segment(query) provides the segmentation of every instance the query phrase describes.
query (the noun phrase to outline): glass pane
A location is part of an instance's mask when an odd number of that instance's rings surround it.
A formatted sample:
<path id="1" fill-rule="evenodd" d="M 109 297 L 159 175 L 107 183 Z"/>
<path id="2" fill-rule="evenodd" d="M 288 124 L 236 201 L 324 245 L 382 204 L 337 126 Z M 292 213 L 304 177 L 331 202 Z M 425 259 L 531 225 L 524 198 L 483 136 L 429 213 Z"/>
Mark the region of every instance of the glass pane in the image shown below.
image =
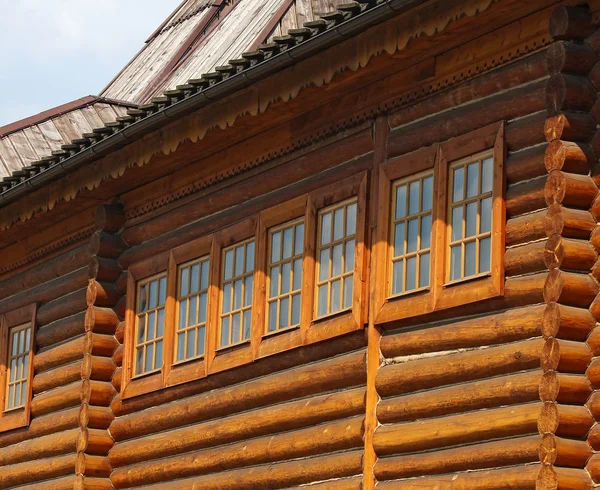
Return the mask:
<path id="1" fill-rule="evenodd" d="M 418 238 L 418 227 L 419 219 L 415 219 L 408 221 L 408 226 L 407 249 L 407 253 L 413 252 L 417 250 Z"/>
<path id="2" fill-rule="evenodd" d="M 328 289 L 328 285 L 326 284 L 319 287 L 318 296 L 318 315 L 319 317 L 327 314 L 327 309 Z"/>
<path id="3" fill-rule="evenodd" d="M 246 272 L 248 273 L 254 271 L 255 246 L 255 242 L 251 242 L 247 244 L 246 249 Z"/>
<path id="4" fill-rule="evenodd" d="M 164 335 L 165 313 L 165 309 L 160 309 L 159 311 L 158 309 L 157 327 L 157 331 L 156 335 L 159 339 L 160 338 Z"/>
<path id="5" fill-rule="evenodd" d="M 189 306 L 188 321 L 188 326 L 196 325 L 198 323 L 197 321 L 197 317 L 198 297 L 194 296 L 190 298 Z"/>
<path id="6" fill-rule="evenodd" d="M 246 340 L 250 338 L 251 324 L 251 312 L 252 314 L 251 308 L 250 310 L 246 310 L 243 315 L 243 340 Z"/>
<path id="7" fill-rule="evenodd" d="M 293 254 L 293 228 L 286 228 L 283 233 L 283 258 L 285 259 L 290 258 Z"/>
<path id="8" fill-rule="evenodd" d="M 277 301 L 275 301 L 269 304 L 269 313 L 268 332 L 271 332 L 276 331 L 277 327 Z"/>
<path id="9" fill-rule="evenodd" d="M 231 301 L 232 285 L 231 283 L 224 285 L 223 294 L 223 302 L 222 313 L 227 313 L 231 311 Z"/>
<path id="10" fill-rule="evenodd" d="M 14 408 L 14 385 L 12 385 L 9 387 L 8 402 L 8 408 Z"/>
<path id="11" fill-rule="evenodd" d="M 473 197 L 479 194 L 479 162 L 468 165 L 467 170 L 467 198 Z"/>
<path id="12" fill-rule="evenodd" d="M 335 210 L 334 215 L 334 233 L 333 237 L 334 241 L 339 240 L 344 236 L 344 209 L 343 208 Z"/>
<path id="13" fill-rule="evenodd" d="M 471 237 L 476 235 L 477 231 L 477 212 L 478 202 L 472 202 L 466 205 L 466 237 Z"/>
<path id="14" fill-rule="evenodd" d="M 200 265 L 196 264 L 192 266 L 191 271 L 191 276 L 190 293 L 194 293 L 198 292 L 199 288 L 199 283 Z"/>
<path id="15" fill-rule="evenodd" d="M 473 242 L 469 242 L 465 244 L 465 277 L 471 276 L 476 274 L 476 243 L 474 240 Z"/>
<path id="16" fill-rule="evenodd" d="M 426 211 L 432 209 L 433 193 L 433 177 L 428 177 L 422 180 L 422 206 L 421 210 Z"/>
<path id="17" fill-rule="evenodd" d="M 20 405 L 24 405 L 26 401 L 27 393 L 27 381 L 24 381 L 21 386 L 21 401 Z"/>
<path id="18" fill-rule="evenodd" d="M 332 213 L 327 213 L 322 215 L 321 236 L 321 246 L 331 242 Z"/>
<path id="19" fill-rule="evenodd" d="M 397 188 L 396 193 L 396 213 L 395 218 L 397 219 L 402 218 L 406 216 L 406 208 L 407 190 L 406 185 L 402 185 Z"/>
<path id="20" fill-rule="evenodd" d="M 150 284 L 149 299 L 149 308 L 151 309 L 156 307 L 157 306 L 158 294 L 158 285 L 156 281 L 152 281 Z"/>
<path id="21" fill-rule="evenodd" d="M 225 280 L 231 279 L 233 274 L 233 250 L 230 250 L 226 252 L 225 256 L 224 277 Z"/>
<path id="22" fill-rule="evenodd" d="M 325 280 L 329 278 L 329 261 L 330 249 L 325 249 L 320 252 L 319 265 L 319 280 L 321 281 Z"/>
<path id="23" fill-rule="evenodd" d="M 351 272 L 354 268 L 355 239 L 353 239 L 346 242 L 345 247 L 344 268 L 345 272 Z"/>
<path id="24" fill-rule="evenodd" d="M 138 327 L 137 344 L 144 342 L 145 336 L 145 323 L 146 317 L 147 316 L 143 315 L 140 317 L 138 317 Z"/>
<path id="25" fill-rule="evenodd" d="M 412 257 L 406 260 L 406 291 L 410 291 L 416 289 L 417 281 L 417 257 Z"/>
<path id="26" fill-rule="evenodd" d="M 417 214 L 419 211 L 420 187 L 420 181 L 416 181 L 411 183 L 410 182 L 409 191 L 409 215 L 413 214 Z"/>
<path id="27" fill-rule="evenodd" d="M 279 287 L 279 276 L 280 266 L 276 266 L 271 268 L 270 275 L 270 298 L 274 297 L 278 295 Z"/>
<path id="28" fill-rule="evenodd" d="M 196 337 L 195 339 L 196 333 L 195 329 L 192 329 L 187 332 L 187 345 L 186 358 L 188 359 L 194 357 L 195 357 Z"/>
<path id="29" fill-rule="evenodd" d="M 136 374 L 140 374 L 144 371 L 143 366 L 143 347 L 141 347 L 137 349 L 136 362 Z"/>
<path id="30" fill-rule="evenodd" d="M 299 255 L 303 253 L 304 243 L 304 224 L 300 224 L 296 226 L 295 231 L 295 246 L 294 255 Z"/>
<path id="31" fill-rule="evenodd" d="M 155 358 L 154 367 L 153 369 L 157 369 L 161 367 L 162 366 L 163 348 L 163 344 L 162 340 L 156 343 L 156 354 Z"/>
<path id="32" fill-rule="evenodd" d="M 148 285 L 144 286 L 140 288 L 140 293 L 138 311 L 140 313 L 146 311 L 148 302 Z"/>
<path id="33" fill-rule="evenodd" d="M 207 314 L 207 297 L 208 297 L 207 293 L 204 293 L 200 295 L 199 315 L 198 322 L 200 323 L 204 323 L 206 322 Z"/>
<path id="34" fill-rule="evenodd" d="M 490 272 L 491 268 L 491 238 L 485 238 L 480 241 L 480 247 L 479 268 L 479 272 L 482 273 Z"/>
<path id="35" fill-rule="evenodd" d="M 357 204 L 356 203 L 349 205 L 346 209 L 346 236 L 350 236 L 356 233 Z"/>
<path id="36" fill-rule="evenodd" d="M 287 298 L 282 299 L 280 305 L 280 307 L 279 328 L 287 328 L 289 325 L 289 298 L 285 297 Z"/>
<path id="37" fill-rule="evenodd" d="M 241 341 L 241 323 L 242 319 L 241 317 L 241 313 L 238 313 L 232 316 L 232 343 L 236 343 L 240 341 Z"/>
<path id="38" fill-rule="evenodd" d="M 16 381 L 17 377 L 17 361 L 16 359 L 12 359 L 10 369 L 10 382 L 12 382 Z"/>
<path id="39" fill-rule="evenodd" d="M 462 167 L 454 170 L 454 183 L 453 198 L 453 202 L 457 202 L 464 199 L 464 168 Z"/>
<path id="40" fill-rule="evenodd" d="M 294 261 L 293 276 L 293 290 L 297 290 L 301 289 L 302 279 L 302 259 L 297 259 Z"/>
<path id="41" fill-rule="evenodd" d="M 339 311 L 341 308 L 341 282 L 338 280 L 332 282 L 331 285 L 330 311 L 332 313 Z"/>
<path id="42" fill-rule="evenodd" d="M 343 308 L 348 308 L 352 307 L 353 284 L 353 276 L 349 276 L 344 279 L 344 301 Z"/>
<path id="43" fill-rule="evenodd" d="M 148 327 L 147 340 L 153 340 L 155 335 L 156 312 L 152 311 L 148 316 Z"/>
<path id="44" fill-rule="evenodd" d="M 482 163 L 482 188 L 481 193 L 492 192 L 493 180 L 493 157 L 485 159 Z"/>
<path id="45" fill-rule="evenodd" d="M 180 302 L 179 307 L 179 320 L 178 329 L 183 329 L 186 327 L 187 311 L 187 300 L 184 300 Z"/>
<path id="46" fill-rule="evenodd" d="M 403 260 L 394 263 L 393 268 L 392 293 L 397 294 L 403 292 Z"/>
<path id="47" fill-rule="evenodd" d="M 21 330 L 19 333 L 19 353 L 23 353 L 25 350 L 25 330 Z"/>
<path id="48" fill-rule="evenodd" d="M 177 337 L 177 361 L 181 361 L 185 359 L 184 353 L 185 345 L 184 338 L 185 340 L 185 333 L 179 333 Z"/>
<path id="49" fill-rule="evenodd" d="M 244 306 L 249 306 L 252 304 L 253 288 L 253 276 L 250 276 L 245 279 L 244 290 Z"/>
<path id="50" fill-rule="evenodd" d="M 333 247 L 332 252 L 332 277 L 340 276 L 342 272 L 342 244 L 338 244 Z"/>
<path id="51" fill-rule="evenodd" d="M 462 245 L 458 245 L 451 248 L 451 252 L 450 279 L 455 280 L 462 278 Z"/>
<path id="52" fill-rule="evenodd" d="M 271 235 L 271 263 L 278 262 L 281 258 L 281 240 L 282 236 L 281 232 L 276 232 Z"/>
<path id="53" fill-rule="evenodd" d="M 492 197 L 481 200 L 481 214 L 480 229 L 480 233 L 486 233 L 491 231 L 492 209 Z"/>
<path id="54" fill-rule="evenodd" d="M 154 362 L 154 344 L 149 344 L 146 348 L 146 357 L 145 361 L 144 372 L 147 372 L 153 370 Z"/>
<path id="55" fill-rule="evenodd" d="M 27 328 L 26 333 L 26 341 L 25 352 L 28 352 L 30 349 L 30 344 L 31 328 Z"/>
<path id="56" fill-rule="evenodd" d="M 451 235 L 452 237 L 452 241 L 460 240 L 464 236 L 462 235 L 463 217 L 463 206 L 458 206 L 452 210 L 452 231 Z"/>
<path id="57" fill-rule="evenodd" d="M 204 261 L 202 264 L 201 282 L 201 286 L 200 289 L 205 291 L 208 287 L 209 283 L 209 261 Z"/>
<path id="58" fill-rule="evenodd" d="M 430 269 L 430 254 L 428 253 L 420 256 L 419 275 L 419 287 L 429 287 Z"/>
<path id="59" fill-rule="evenodd" d="M 300 322 L 300 301 L 301 295 L 299 294 L 295 294 L 292 298 L 292 313 L 291 318 L 292 318 L 291 322 L 293 326 L 298 325 Z"/>
<path id="60" fill-rule="evenodd" d="M 242 287 L 243 281 L 241 280 L 236 280 L 234 283 L 234 295 L 233 310 L 241 309 L 242 305 Z"/>
<path id="61" fill-rule="evenodd" d="M 202 327 L 198 329 L 197 334 L 197 355 L 203 355 L 205 352 L 205 327 Z"/>
<path id="62" fill-rule="evenodd" d="M 282 265 L 281 291 L 280 294 L 286 294 L 290 292 L 291 268 L 291 262 L 288 262 Z"/>
<path id="63" fill-rule="evenodd" d="M 167 277 L 164 277 L 160 279 L 159 284 L 159 306 L 161 306 L 165 305 L 166 301 Z"/>
<path id="64" fill-rule="evenodd" d="M 244 270 L 244 265 L 245 247 L 241 246 L 235 249 L 235 265 L 234 272 L 235 276 L 239 276 L 243 274 Z"/>
<path id="65" fill-rule="evenodd" d="M 28 377 L 29 367 L 29 356 L 27 355 L 23 358 L 22 359 L 22 378 L 25 379 Z"/>
<path id="66" fill-rule="evenodd" d="M 421 218 L 421 237 L 420 248 L 421 250 L 429 248 L 431 244 L 431 237 L 432 219 L 432 215 L 426 215 Z"/>
<path id="67" fill-rule="evenodd" d="M 221 319 L 221 347 L 226 346 L 224 345 L 229 345 L 229 317 L 228 317 Z"/>
<path id="68" fill-rule="evenodd" d="M 394 238 L 394 258 L 399 256 L 404 255 L 405 251 L 404 252 L 405 236 L 405 223 L 403 222 L 395 225 Z"/>

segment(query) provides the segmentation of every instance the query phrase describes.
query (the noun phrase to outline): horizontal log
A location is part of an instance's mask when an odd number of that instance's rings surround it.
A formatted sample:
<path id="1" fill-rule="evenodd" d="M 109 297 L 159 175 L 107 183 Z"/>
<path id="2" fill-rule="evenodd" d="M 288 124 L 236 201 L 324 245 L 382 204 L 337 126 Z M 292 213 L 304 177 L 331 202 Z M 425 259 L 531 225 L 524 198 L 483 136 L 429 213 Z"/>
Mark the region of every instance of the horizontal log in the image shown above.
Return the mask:
<path id="1" fill-rule="evenodd" d="M 260 378 L 250 380 L 245 383 L 184 398 L 172 400 L 165 399 L 161 405 L 116 418 L 111 428 L 111 433 L 116 441 L 137 437 L 157 431 L 161 431 L 212 418 L 216 412 L 223 416 L 246 410 L 265 406 L 290 400 L 297 397 L 305 397 L 325 392 L 355 387 L 366 383 L 366 358 L 364 352 L 357 352 L 298 367 Z"/>
<path id="2" fill-rule="evenodd" d="M 545 196 L 545 191 L 547 176 L 542 176 L 524 182 L 508 186 L 505 196 L 507 217 L 514 217 L 523 214 L 539 210 L 547 207 Z"/>
<path id="3" fill-rule="evenodd" d="M 83 453 L 78 453 L 75 470 L 77 474 L 85 475 L 89 477 L 100 478 L 108 478 L 112 472 L 112 468 L 107 457 L 91 455 Z"/>
<path id="4" fill-rule="evenodd" d="M 532 402 L 540 399 L 539 391 L 542 378 L 542 373 L 538 370 L 510 376 L 504 376 L 487 380 L 465 383 L 444 388 L 423 391 L 406 395 L 382 399 L 377 406 L 377 416 L 380 423 L 385 424 L 433 417 L 512 404 Z"/>
<path id="5" fill-rule="evenodd" d="M 103 334 L 114 335 L 116 330 L 116 327 L 120 322 L 119 318 L 112 308 L 104 308 L 96 306 L 89 306 L 86 312 L 84 322 L 85 330 Z"/>
<path id="6" fill-rule="evenodd" d="M 549 73 L 565 73 L 582 76 L 587 76 L 590 72 L 598 60 L 598 56 L 594 50 L 588 45 L 562 41 L 557 41 L 548 48 L 546 62 Z"/>
<path id="7" fill-rule="evenodd" d="M 600 483 L 600 453 L 596 453 L 591 456 L 585 467 L 592 479 L 596 483 Z"/>
<path id="8" fill-rule="evenodd" d="M 117 261 L 113 259 L 109 259 L 102 257 L 95 257 L 95 256 L 90 259 L 88 278 L 101 282 L 114 282 L 122 275 L 122 270 Z"/>
<path id="9" fill-rule="evenodd" d="M 587 441 L 590 446 L 595 451 L 600 451 L 600 424 L 595 424 L 591 429 L 587 437 Z"/>
<path id="10" fill-rule="evenodd" d="M 85 336 L 80 336 L 62 344 L 56 345 L 45 351 L 35 354 L 33 363 L 35 372 L 40 373 L 65 365 L 83 358 L 84 350 L 84 344 Z"/>
<path id="11" fill-rule="evenodd" d="M 82 392 L 82 401 L 86 402 L 92 405 L 103 406 L 109 406 L 116 393 L 116 391 L 110 382 L 90 380 L 87 379 L 83 381 Z"/>
<path id="12" fill-rule="evenodd" d="M 595 249 L 600 252 L 600 223 L 593 228 L 590 238 L 590 242 Z"/>
<path id="13" fill-rule="evenodd" d="M 109 456 L 112 466 L 116 468 L 144 461 L 209 447 L 294 429 L 365 413 L 365 388 L 359 388 L 296 401 L 288 402 L 264 408 L 259 411 L 251 411 L 211 420 L 161 433 L 119 443 L 110 452 Z"/>
<path id="14" fill-rule="evenodd" d="M 27 441 L 22 442 L 11 446 L 4 447 L 0 453 L 0 465 L 4 466 L 43 459 L 62 455 L 75 453 L 77 441 L 80 433 L 80 429 L 73 429 L 67 431 L 59 432 Z"/>
<path id="15" fill-rule="evenodd" d="M 566 467 L 583 468 L 593 452 L 586 441 L 579 441 L 565 438 L 557 437 L 553 434 L 545 434 L 539 449 L 539 461 L 545 464 L 554 465 L 561 467 Z"/>
<path id="16" fill-rule="evenodd" d="M 586 372 L 586 376 L 591 383 L 595 390 L 600 388 L 600 358 L 595 358 L 589 365 Z"/>
<path id="17" fill-rule="evenodd" d="M 542 358 L 542 368 L 549 370 L 553 369 L 567 373 L 585 373 L 592 360 L 592 353 L 585 343 L 573 341 L 552 339 L 548 339 L 544 347 L 544 354 Z M 558 352 L 559 358 L 558 366 L 554 367 L 553 363 L 555 352 Z M 547 366 L 545 360 L 552 360 Z"/>
<path id="18" fill-rule="evenodd" d="M 108 307 L 116 305 L 122 295 L 121 291 L 112 283 L 101 283 L 91 280 L 89 283 L 86 294 L 86 298 L 88 306 Z"/>
<path id="19" fill-rule="evenodd" d="M 72 316 L 60 319 L 38 329 L 35 336 L 36 343 L 39 349 L 44 351 L 56 344 L 60 343 L 81 335 L 85 332 L 84 322 L 85 316 L 85 312 L 80 312 Z"/>
<path id="20" fill-rule="evenodd" d="M 327 481 L 310 485 L 310 490 L 363 490 L 363 475 L 354 477 L 339 479 L 337 478 Z M 288 487 L 284 490 L 306 490 L 306 485 L 301 485 L 299 486 Z"/>
<path id="21" fill-rule="evenodd" d="M 485 441 L 487 440 L 534 434 L 538 433 L 538 423 L 542 416 L 543 404 L 539 402 L 465 413 L 438 418 L 405 423 L 382 425 L 376 429 L 373 439 L 373 445 L 378 456 L 416 452 Z"/>
<path id="22" fill-rule="evenodd" d="M 76 454 L 46 458 L 41 460 L 31 461 L 3 467 L 0 473 L 0 488 L 5 489 L 13 486 L 31 484 L 36 482 L 73 474 L 75 470 Z"/>
<path id="23" fill-rule="evenodd" d="M 82 381 L 76 381 L 71 384 L 59 387 L 52 390 L 41 393 L 33 398 L 31 402 L 31 416 L 37 417 L 71 407 L 79 405 L 81 400 Z"/>
<path id="24" fill-rule="evenodd" d="M 144 490 L 189 490 L 201 488 L 203 490 L 238 490 L 242 488 L 280 488 L 358 475 L 362 473 L 363 457 L 362 451 L 352 451 L 341 453 L 261 466 L 257 466 L 179 480 L 147 486 Z M 344 484 L 341 488 L 347 488 Z M 331 488 L 340 489 L 337 486 Z"/>
<path id="25" fill-rule="evenodd" d="M 96 209 L 95 223 L 97 231 L 102 231 L 107 233 L 114 234 L 121 230 L 126 220 L 123 210 L 123 206 L 119 204 L 101 204 Z"/>
<path id="26" fill-rule="evenodd" d="M 586 405 L 590 412 L 596 420 L 600 419 L 600 391 L 595 391 L 590 396 L 585 405 Z"/>
<path id="27" fill-rule="evenodd" d="M 508 184 L 514 184 L 523 181 L 546 175 L 547 173 L 544 162 L 546 150 L 549 146 L 546 144 L 541 144 L 536 146 L 515 152 L 510 152 L 505 164 L 505 176 Z"/>
<path id="28" fill-rule="evenodd" d="M 548 113 L 544 110 L 532 114 L 521 117 L 511 121 L 507 124 L 505 135 L 506 146 L 509 152 L 514 152 L 543 143 L 545 140 L 544 131 L 547 114 Z"/>
<path id="29" fill-rule="evenodd" d="M 93 455 L 101 455 L 103 456 L 107 454 L 113 446 L 114 442 L 107 430 L 83 428 L 77 442 L 77 451 Z"/>
<path id="30" fill-rule="evenodd" d="M 588 9 L 582 6 L 557 6 L 554 10 L 550 18 L 549 27 L 549 33 L 551 37 L 557 40 L 582 40 L 594 33 L 596 29 L 592 22 L 592 17 Z"/>
<path id="31" fill-rule="evenodd" d="M 541 416 L 539 422 L 539 429 L 540 433 L 551 433 L 561 437 L 584 439 L 595 422 L 589 411 L 584 406 L 565 405 L 561 405 L 554 403 L 544 403 Z"/>
<path id="32" fill-rule="evenodd" d="M 399 456 L 382 457 L 377 460 L 374 470 L 375 475 L 378 481 L 382 481 L 456 472 L 460 471 L 475 470 L 505 466 L 511 466 L 535 462 L 539 462 L 539 451 L 542 444 L 542 437 L 538 435 L 530 436 L 478 444 L 426 453 L 418 453 Z"/>
<path id="33" fill-rule="evenodd" d="M 122 367 L 123 355 L 124 350 L 124 346 L 123 344 L 119 344 L 115 350 L 112 357 L 113 362 L 115 366 Z"/>
<path id="34" fill-rule="evenodd" d="M 115 328 L 115 330 L 114 335 L 118 342 L 122 344 L 124 340 L 124 336 L 126 327 L 126 323 L 124 322 L 119 322 Z"/>
<path id="35" fill-rule="evenodd" d="M 84 352 L 97 356 L 112 357 L 115 351 L 120 345 L 114 337 L 113 335 L 106 335 L 89 332 L 84 336 L 83 347 Z"/>
<path id="36" fill-rule="evenodd" d="M 546 342 L 542 339 L 533 339 L 500 346 L 454 353 L 432 357 L 416 358 L 409 357 L 403 362 L 386 365 L 379 369 L 376 381 L 377 390 L 380 396 L 385 397 L 462 382 L 472 381 L 493 376 L 512 373 L 523 370 L 538 368 L 543 355 L 552 355 L 551 359 L 546 359 L 547 364 L 558 364 L 560 354 L 556 351 L 544 351 L 544 346 Z"/>
<path id="37" fill-rule="evenodd" d="M 600 356 L 600 328 L 594 328 L 591 332 L 586 341 L 586 342 L 594 356 Z"/>
<path id="38" fill-rule="evenodd" d="M 118 259 L 119 257 L 127 248 L 120 236 L 98 231 L 91 236 L 89 244 L 89 250 L 92 255 L 112 259 Z"/>
<path id="39" fill-rule="evenodd" d="M 225 450 L 221 447 L 208 449 L 171 458 L 142 463 L 117 469 L 111 474 L 111 480 L 117 489 L 200 475 L 249 466 L 301 458 L 338 451 L 363 447 L 363 416 L 353 418 L 329 423 L 309 428 L 237 443 L 229 446 Z"/>
<path id="40" fill-rule="evenodd" d="M 86 310 L 87 306 L 86 297 L 87 287 L 70 293 L 49 302 L 39 307 L 37 311 L 37 324 L 41 326 L 47 325 L 60 319 L 66 318 Z"/>
<path id="41" fill-rule="evenodd" d="M 112 378 L 111 379 L 111 383 L 117 392 L 120 392 L 122 384 L 122 368 L 120 367 L 116 369 L 115 370 L 115 371 Z"/>
<path id="42" fill-rule="evenodd" d="M 536 337 L 541 335 L 544 321 L 544 315 L 547 314 L 546 322 L 556 324 L 559 320 L 560 313 L 557 308 L 546 314 L 547 309 L 546 305 L 535 305 L 456 322 L 407 331 L 403 330 L 386 332 L 381 338 L 380 347 L 383 356 L 387 358 L 412 355 L 445 350 L 459 349 L 504 343 Z"/>
<path id="43" fill-rule="evenodd" d="M 81 374 L 82 360 L 65 365 L 62 365 L 56 368 L 46 371 L 35 376 L 33 382 L 33 392 L 35 396 L 41 393 L 76 381 L 81 380 Z"/>
<path id="44" fill-rule="evenodd" d="M 559 73 L 554 73 L 547 82 L 546 93 L 546 108 L 551 115 L 567 111 L 573 111 L 588 112 L 593 106 L 596 101 L 597 92 L 595 88 L 587 78 Z"/>
<path id="45" fill-rule="evenodd" d="M 595 318 L 590 314 L 589 310 L 551 303 L 545 308 L 542 326 L 542 333 L 545 338 L 554 337 L 561 339 L 580 341 L 584 341 L 595 326 Z"/>
<path id="46" fill-rule="evenodd" d="M 548 178 L 544 192 L 547 205 L 549 206 L 555 203 L 562 204 L 568 207 L 572 207 L 582 209 L 588 209 L 598 194 L 598 188 L 592 178 L 588 175 L 582 175 L 563 172 L 556 170 L 551 172 Z"/>
<path id="47" fill-rule="evenodd" d="M 42 482 L 37 482 L 36 485 L 35 490 L 73 490 L 75 486 L 79 482 L 78 477 L 73 475 L 71 476 L 63 477 L 56 479 L 47 480 Z M 28 484 L 24 486 L 14 487 L 10 490 L 30 490 L 31 486 Z M 103 487 L 97 485 L 94 487 L 90 487 L 96 490 L 111 490 L 106 485 Z"/>
<path id="48" fill-rule="evenodd" d="M 593 391 L 591 384 L 587 378 L 583 375 L 559 373 L 555 371 L 548 371 L 543 374 L 539 387 L 539 397 L 542 401 L 549 402 L 557 402 L 567 404 L 584 404 L 587 400 Z"/>
<path id="49" fill-rule="evenodd" d="M 593 150 L 589 145 L 568 141 L 556 140 L 551 142 L 546 151 L 544 157 L 544 164 L 547 171 L 558 170 L 569 173 L 588 175 L 591 168 L 595 160 L 595 155 Z"/>
<path id="50" fill-rule="evenodd" d="M 87 378 L 92 380 L 105 381 L 110 381 L 116 368 L 111 358 L 86 354 L 82 360 L 80 373 L 82 378 Z"/>
<path id="51" fill-rule="evenodd" d="M 598 291 L 598 286 L 594 279 L 588 274 L 582 274 L 565 272 L 555 269 L 549 273 L 544 286 L 544 299 L 546 303 L 557 302 L 569 306 L 573 306 L 583 308 L 588 308 L 592 303 Z"/>
<path id="52" fill-rule="evenodd" d="M 92 429 L 100 429 L 107 430 L 115 417 L 109 407 L 91 406 L 86 403 L 81 405 L 79 416 L 80 426 Z"/>
<path id="53" fill-rule="evenodd" d="M 593 301 L 589 308 L 591 313 L 597 319 L 595 320 L 600 320 L 600 293 Z"/>

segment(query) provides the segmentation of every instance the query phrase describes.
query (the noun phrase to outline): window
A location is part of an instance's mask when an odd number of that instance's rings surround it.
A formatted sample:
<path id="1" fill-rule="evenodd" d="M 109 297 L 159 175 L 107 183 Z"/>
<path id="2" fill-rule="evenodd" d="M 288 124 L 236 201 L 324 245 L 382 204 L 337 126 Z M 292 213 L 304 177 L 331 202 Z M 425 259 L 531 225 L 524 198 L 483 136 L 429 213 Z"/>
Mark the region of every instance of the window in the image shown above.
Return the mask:
<path id="1" fill-rule="evenodd" d="M 35 306 L 29 306 L 0 316 L 0 326 L 2 342 L 0 353 L 3 360 L 0 375 L 2 401 L 2 411 L 0 415 L 0 431 L 8 430 L 29 425 L 30 405 L 32 394 L 34 340 Z"/>
<path id="2" fill-rule="evenodd" d="M 448 274 L 447 281 L 455 281 L 491 272 L 491 236 L 492 214 L 493 166 L 493 152 L 486 152 L 452 164 L 450 170 L 449 193 L 449 243 L 450 249 Z"/>
<path id="3" fill-rule="evenodd" d="M 178 267 L 177 311 L 176 315 L 177 321 L 175 357 L 175 363 L 186 361 L 203 356 L 205 351 L 206 328 L 208 316 L 208 303 L 210 263 L 208 255 L 196 260 Z"/>
<path id="4" fill-rule="evenodd" d="M 319 211 L 317 249 L 317 317 L 322 317 L 352 307 L 354 272 L 354 263 L 357 208 L 357 199 L 353 198 Z"/>
<path id="5" fill-rule="evenodd" d="M 165 329 L 165 309 L 167 293 L 167 278 L 166 273 L 141 282 L 138 286 L 136 319 L 135 340 L 135 367 L 134 376 L 139 376 L 159 370 L 162 366 L 163 356 L 163 340 Z"/>
<path id="6" fill-rule="evenodd" d="M 223 269 L 222 292 L 220 323 L 220 347 L 227 347 L 250 339 L 252 312 L 252 306 L 254 271 L 255 243 L 253 239 L 223 250 Z"/>
<path id="7" fill-rule="evenodd" d="M 302 277 L 304 246 L 304 219 L 300 219 L 269 230 L 269 249 L 268 253 L 269 261 L 267 280 L 268 299 L 267 316 L 267 333 L 272 333 L 286 328 L 299 326 L 300 322 Z"/>
<path id="8" fill-rule="evenodd" d="M 388 282 L 384 288 L 376 288 L 374 304 L 376 323 L 384 323 L 490 298 L 503 294 L 504 276 L 502 259 L 504 250 L 503 231 L 505 216 L 503 194 L 504 179 L 503 170 L 505 155 L 503 123 L 497 123 L 457 138 L 382 163 L 378 190 L 380 202 L 390 204 L 378 208 L 378 243 L 383 245 L 374 247 L 375 262 L 376 275 L 386 277 Z"/>

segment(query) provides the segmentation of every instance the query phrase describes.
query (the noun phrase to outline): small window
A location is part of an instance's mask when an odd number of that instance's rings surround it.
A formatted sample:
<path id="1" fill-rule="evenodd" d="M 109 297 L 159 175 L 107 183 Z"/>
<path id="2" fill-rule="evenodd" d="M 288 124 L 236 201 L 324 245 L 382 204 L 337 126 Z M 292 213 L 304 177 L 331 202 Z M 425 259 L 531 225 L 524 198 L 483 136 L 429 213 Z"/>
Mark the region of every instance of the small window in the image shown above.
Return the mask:
<path id="1" fill-rule="evenodd" d="M 161 369 L 163 357 L 163 341 L 165 326 L 165 307 L 167 295 L 167 277 L 165 273 L 138 283 L 135 337 L 135 365 L 134 376 L 144 375 Z"/>
<path id="2" fill-rule="evenodd" d="M 209 257 L 207 256 L 181 266 L 178 269 L 177 323 L 175 357 L 175 363 L 191 360 L 203 356 L 205 352 L 206 332 L 208 309 L 209 272 L 210 268 Z"/>
<path id="3" fill-rule="evenodd" d="M 392 217 L 391 238 L 392 276 L 391 281 L 392 295 L 399 295 L 428 288 L 430 284 L 431 260 L 433 192 L 433 172 L 428 172 L 394 183 L 392 191 Z"/>
<path id="4" fill-rule="evenodd" d="M 27 401 L 29 370 L 29 355 L 31 344 L 31 324 L 26 324 L 8 329 L 9 345 L 7 363 L 7 377 L 5 411 L 9 411 L 21 408 L 25 406 Z"/>
<path id="5" fill-rule="evenodd" d="M 494 163 L 493 152 L 487 152 L 453 163 L 450 167 L 448 224 L 449 242 L 450 254 L 449 252 L 447 282 L 458 281 L 481 275 L 489 274 L 491 270 L 491 232 L 492 228 L 493 180 Z"/>
<path id="6" fill-rule="evenodd" d="M 304 218 L 291 223 L 269 230 L 269 261 L 267 285 L 268 294 L 267 323 L 267 334 L 300 325 L 302 274 L 304 246 Z"/>
<path id="7" fill-rule="evenodd" d="M 353 198 L 319 211 L 318 220 L 317 255 L 317 314 L 318 318 L 344 310 L 352 307 L 355 243 L 357 212 L 357 198 Z"/>
<path id="8" fill-rule="evenodd" d="M 220 321 L 219 343 L 220 347 L 231 346 L 250 339 L 251 329 L 255 250 L 255 243 L 252 239 L 223 250 L 222 283 L 222 295 Z"/>

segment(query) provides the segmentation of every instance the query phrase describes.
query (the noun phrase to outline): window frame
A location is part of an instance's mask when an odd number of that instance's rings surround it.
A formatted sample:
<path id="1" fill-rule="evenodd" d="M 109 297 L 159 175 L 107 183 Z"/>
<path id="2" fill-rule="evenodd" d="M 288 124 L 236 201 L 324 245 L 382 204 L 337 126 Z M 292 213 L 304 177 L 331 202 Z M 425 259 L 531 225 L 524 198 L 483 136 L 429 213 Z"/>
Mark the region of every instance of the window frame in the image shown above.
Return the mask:
<path id="1" fill-rule="evenodd" d="M 10 430 L 29 426 L 31 415 L 31 403 L 33 396 L 33 386 L 34 370 L 33 366 L 35 347 L 36 319 L 37 305 L 33 304 L 22 307 L 10 312 L 0 315 L 0 359 L 2 359 L 0 366 L 0 400 L 1 404 L 0 419 L 0 432 L 5 432 Z M 27 379 L 28 384 L 27 389 L 26 398 L 24 406 L 6 411 L 6 405 L 7 375 L 8 371 L 7 367 L 9 338 L 9 333 L 12 328 L 18 327 L 29 324 L 31 331 L 28 366 Z"/>
<path id="2" fill-rule="evenodd" d="M 375 260 L 379 272 L 385 276 L 384 282 L 379 279 L 374 292 L 373 311 L 376 324 L 384 324 L 393 321 L 416 317 L 434 312 L 504 295 L 504 233 L 506 217 L 504 195 L 504 167 L 506 158 L 505 135 L 505 122 L 501 121 L 441 143 L 384 161 L 381 165 L 379 174 L 378 199 L 377 241 L 382 247 L 374 247 Z M 493 172 L 491 249 L 492 253 L 491 270 L 489 274 L 470 277 L 451 282 L 446 281 L 447 263 L 449 255 L 449 224 L 447 220 L 449 205 L 449 175 L 451 164 L 492 149 L 494 159 Z M 401 295 L 391 295 L 392 262 L 391 241 L 392 190 L 396 182 L 427 172 L 432 170 L 434 195 L 432 222 L 430 274 L 430 288 L 412 291 Z"/>

